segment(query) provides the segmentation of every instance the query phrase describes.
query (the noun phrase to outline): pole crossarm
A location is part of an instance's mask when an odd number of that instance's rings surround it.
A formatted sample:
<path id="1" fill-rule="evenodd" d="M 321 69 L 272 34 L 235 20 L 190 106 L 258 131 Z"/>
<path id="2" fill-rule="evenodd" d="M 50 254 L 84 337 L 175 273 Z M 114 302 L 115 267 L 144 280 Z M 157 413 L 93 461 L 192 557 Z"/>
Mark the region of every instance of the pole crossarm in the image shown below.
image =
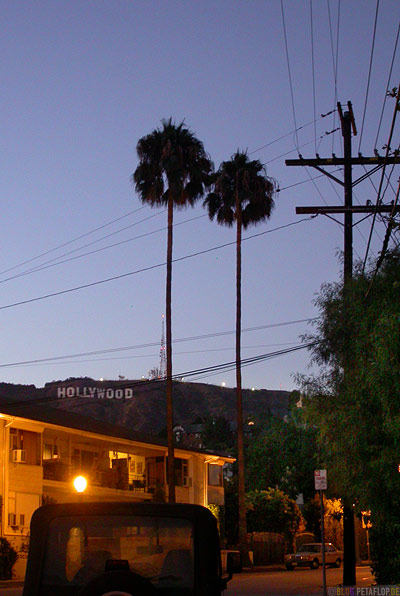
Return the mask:
<path id="1" fill-rule="evenodd" d="M 400 213 L 400 205 L 395 206 L 391 205 L 382 205 L 378 206 L 368 205 L 360 205 L 354 206 L 354 205 L 350 207 L 342 206 L 302 206 L 296 207 L 296 214 L 325 214 L 330 213 L 334 214 L 347 213 L 366 213 L 370 214 L 377 213 Z"/>
<path id="2" fill-rule="evenodd" d="M 386 155 L 382 157 L 376 152 L 374 157 L 364 157 L 360 152 L 357 157 L 352 157 L 352 147 L 351 140 L 357 133 L 351 101 L 347 103 L 348 110 L 344 112 L 340 103 L 337 104 L 338 112 L 340 118 L 343 140 L 343 157 L 338 157 L 334 154 L 329 158 L 321 158 L 317 153 L 314 159 L 305 159 L 300 154 L 298 159 L 289 159 L 284 161 L 287 166 L 307 166 L 315 168 L 343 186 L 344 190 L 344 205 L 338 206 L 306 206 L 296 207 L 296 214 L 323 214 L 332 220 L 336 221 L 332 214 L 344 214 L 344 221 L 343 225 L 344 231 L 344 290 L 352 278 L 353 262 L 353 214 L 357 213 L 369 215 L 373 214 L 374 218 L 379 213 L 388 213 L 392 223 L 394 214 L 400 212 L 400 207 L 395 203 L 388 205 L 380 204 L 380 187 L 378 193 L 377 205 L 353 205 L 352 187 L 359 183 L 385 165 L 400 163 L 400 154 L 398 150 L 392 152 L 390 148 L 391 138 L 394 124 L 388 141 Z M 344 546 L 343 569 L 343 586 L 353 586 L 356 582 L 354 512 L 350 502 L 344 498 L 343 521 L 343 538 Z M 363 175 L 357 180 L 353 181 L 352 174 L 352 168 L 356 165 L 374 166 L 371 170 Z M 323 170 L 322 166 L 343 166 L 343 182 Z M 351 365 L 346 364 L 344 368 L 344 375 L 346 376 Z M 387 238 L 391 235 L 387 232 Z M 349 340 L 345 338 L 345 343 Z M 381 186 L 383 181 L 382 175 Z"/>
<path id="3" fill-rule="evenodd" d="M 348 158 L 332 156 L 331 158 L 305 158 L 301 157 L 297 159 L 291 159 L 285 160 L 285 166 L 310 166 L 315 167 L 320 166 L 355 165 L 381 165 L 400 164 L 400 155 L 399 155 L 385 157 L 381 156 L 367 157 L 361 156 Z"/>
<path id="4" fill-rule="evenodd" d="M 344 182 L 335 176 L 326 171 L 322 168 L 317 165 L 313 165 L 312 167 L 322 173 L 329 178 L 333 180 L 343 186 L 344 186 Z"/>

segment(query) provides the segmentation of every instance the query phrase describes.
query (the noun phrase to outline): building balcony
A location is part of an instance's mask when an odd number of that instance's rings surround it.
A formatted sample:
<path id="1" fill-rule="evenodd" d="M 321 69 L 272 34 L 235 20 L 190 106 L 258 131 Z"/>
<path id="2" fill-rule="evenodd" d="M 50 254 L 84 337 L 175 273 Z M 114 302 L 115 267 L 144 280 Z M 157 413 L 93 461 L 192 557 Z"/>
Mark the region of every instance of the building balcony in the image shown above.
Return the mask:
<path id="1" fill-rule="evenodd" d="M 118 468 L 112 468 L 104 470 L 89 470 L 79 469 L 57 459 L 43 460 L 43 481 L 71 482 L 74 477 L 78 475 L 83 475 L 88 479 L 88 483 L 93 486 L 127 491 L 152 493 L 153 489 L 147 485 L 145 475 L 128 475 L 122 474 Z"/>

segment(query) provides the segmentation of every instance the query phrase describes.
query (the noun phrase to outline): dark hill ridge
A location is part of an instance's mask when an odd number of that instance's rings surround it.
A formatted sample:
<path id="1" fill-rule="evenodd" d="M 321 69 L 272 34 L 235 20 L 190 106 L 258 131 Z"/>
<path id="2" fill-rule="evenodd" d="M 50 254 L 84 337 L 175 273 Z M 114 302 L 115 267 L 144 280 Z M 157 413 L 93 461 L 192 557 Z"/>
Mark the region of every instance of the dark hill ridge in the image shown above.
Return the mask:
<path id="1" fill-rule="evenodd" d="M 44 407 L 49 406 L 66 410 L 138 431 L 157 435 L 165 426 L 165 383 L 157 381 L 98 381 L 88 378 L 72 378 L 67 380 L 48 383 L 41 390 L 32 385 L 26 386 L 0 383 L 0 398 L 11 402 L 35 400 Z M 208 415 L 223 416 L 229 420 L 236 420 L 236 389 L 200 383 L 174 382 L 173 390 L 174 402 L 174 423 L 187 428 L 196 418 Z M 260 390 L 246 390 L 243 393 L 244 416 L 258 417 L 270 411 L 274 416 L 283 417 L 288 411 L 289 397 L 290 393 L 286 391 Z"/>

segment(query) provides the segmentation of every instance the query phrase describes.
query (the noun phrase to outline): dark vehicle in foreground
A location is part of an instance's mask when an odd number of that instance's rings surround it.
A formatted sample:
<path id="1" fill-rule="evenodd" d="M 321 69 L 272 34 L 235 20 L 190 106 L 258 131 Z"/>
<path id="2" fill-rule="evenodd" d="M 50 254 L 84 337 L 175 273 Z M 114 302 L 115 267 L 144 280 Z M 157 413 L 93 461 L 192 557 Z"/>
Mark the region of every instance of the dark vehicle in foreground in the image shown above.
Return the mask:
<path id="1" fill-rule="evenodd" d="M 23 596 L 220 596 L 232 574 L 232 564 L 228 561 L 228 577 L 222 578 L 220 548 L 216 520 L 209 510 L 198 505 L 112 502 L 114 503 L 82 503 L 47 505 L 36 510 L 31 520 L 31 534 Z"/>
<path id="2" fill-rule="evenodd" d="M 285 563 L 287 570 L 292 570 L 296 567 L 301 567 L 308 566 L 312 569 L 317 569 L 322 563 L 322 543 L 309 543 L 301 545 L 296 553 L 285 555 Z M 325 543 L 325 563 L 334 567 L 340 567 L 343 556 L 343 552 L 336 549 L 336 547 L 331 543 Z"/>

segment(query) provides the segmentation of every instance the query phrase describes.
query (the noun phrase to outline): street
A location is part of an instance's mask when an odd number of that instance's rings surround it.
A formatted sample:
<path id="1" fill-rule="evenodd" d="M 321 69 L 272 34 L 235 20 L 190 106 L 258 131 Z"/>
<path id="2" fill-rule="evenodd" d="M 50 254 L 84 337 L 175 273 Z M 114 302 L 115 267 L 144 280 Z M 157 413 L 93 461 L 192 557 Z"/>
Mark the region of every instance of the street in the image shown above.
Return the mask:
<path id="1" fill-rule="evenodd" d="M 282 570 L 278 571 L 246 572 L 235 575 L 228 585 L 228 590 L 225 592 L 226 596 L 265 596 L 288 595 L 292 596 L 297 595 L 322 594 L 322 588 L 323 584 L 322 575 L 322 568 L 317 570 L 303 569 L 297 569 L 291 572 Z M 375 582 L 369 567 L 362 566 L 356 568 L 356 573 L 357 585 L 365 587 Z M 338 569 L 330 568 L 326 570 L 327 587 L 333 587 L 341 584 L 343 576 L 343 568 Z"/>
<path id="2" fill-rule="evenodd" d="M 322 595 L 322 568 L 317 570 L 303 569 L 297 569 L 291 572 L 284 570 L 274 571 L 270 570 L 247 572 L 235 575 L 229 583 L 225 596 L 272 596 L 287 595 L 291 596 L 300 595 Z M 356 568 L 357 585 L 364 587 L 371 585 L 374 581 L 369 567 L 362 566 Z M 342 583 L 343 569 L 329 569 L 327 571 L 327 587 L 333 587 Z M 12 586 L 11 582 L 9 587 L 0 587 L 0 596 L 22 596 L 22 586 Z"/>

